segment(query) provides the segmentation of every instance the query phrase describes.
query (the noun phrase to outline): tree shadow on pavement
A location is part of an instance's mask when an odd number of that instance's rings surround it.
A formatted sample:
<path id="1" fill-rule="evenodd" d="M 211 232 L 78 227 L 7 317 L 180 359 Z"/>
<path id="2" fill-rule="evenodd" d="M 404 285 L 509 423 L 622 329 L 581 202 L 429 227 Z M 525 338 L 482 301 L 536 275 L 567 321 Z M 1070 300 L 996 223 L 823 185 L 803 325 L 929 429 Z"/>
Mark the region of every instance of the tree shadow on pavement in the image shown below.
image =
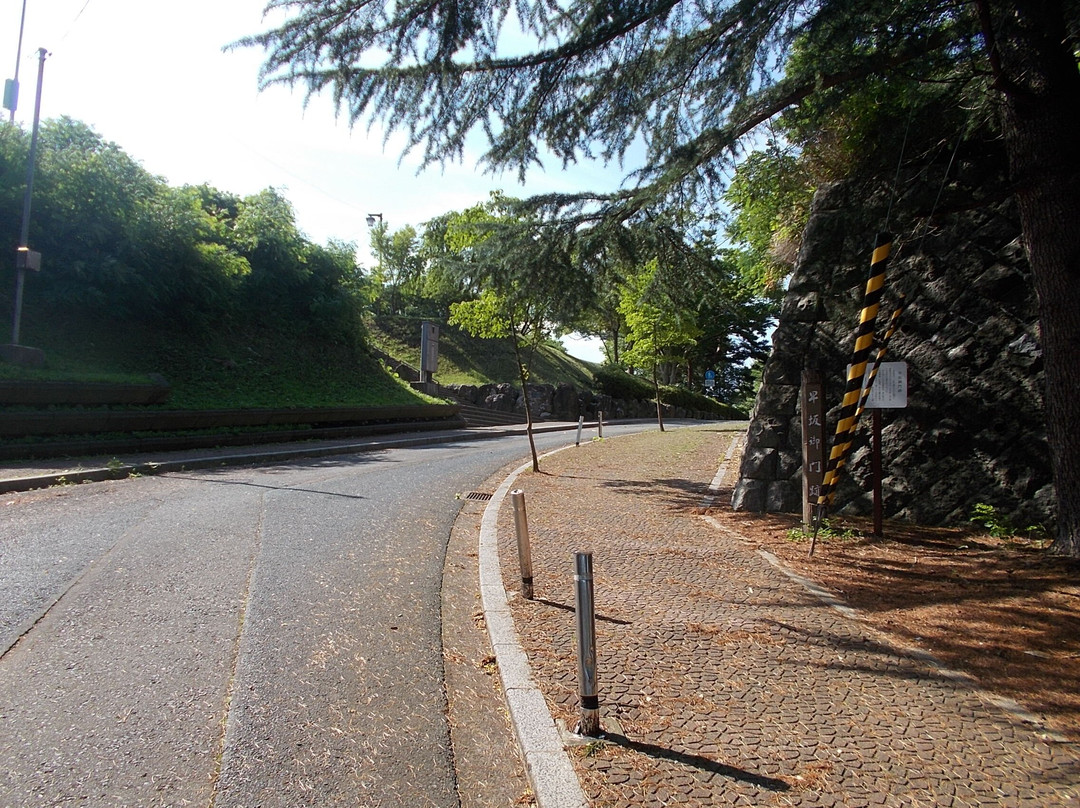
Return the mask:
<path id="1" fill-rule="evenodd" d="M 172 473 L 159 476 L 188 481 L 210 483 L 215 485 L 240 486 L 279 491 L 289 491 L 299 493 L 306 493 L 339 498 L 362 500 L 367 498 L 363 496 L 351 494 L 290 486 L 277 486 L 239 480 L 227 480 Z"/>
<path id="2" fill-rule="evenodd" d="M 769 791 L 784 792 L 791 790 L 791 785 L 783 780 L 757 774 L 721 763 L 704 756 L 682 752 L 658 745 L 632 740 L 623 735 L 615 733 L 604 733 L 603 739 L 608 742 L 653 758 L 664 759 L 685 766 L 694 768 L 730 779 L 754 785 Z"/>
<path id="3" fill-rule="evenodd" d="M 700 505 L 701 498 L 710 492 L 707 483 L 700 480 L 677 478 L 646 480 L 608 480 L 602 483 L 602 487 L 634 495 L 646 495 L 674 507 L 692 507 Z"/>
<path id="4" fill-rule="evenodd" d="M 576 610 L 574 606 L 561 603 L 540 598 L 534 598 L 533 602 L 568 612 L 575 612 Z M 618 625 L 632 625 L 632 621 L 627 621 L 605 616 L 601 614 L 595 614 L 596 621 L 606 622 Z"/>

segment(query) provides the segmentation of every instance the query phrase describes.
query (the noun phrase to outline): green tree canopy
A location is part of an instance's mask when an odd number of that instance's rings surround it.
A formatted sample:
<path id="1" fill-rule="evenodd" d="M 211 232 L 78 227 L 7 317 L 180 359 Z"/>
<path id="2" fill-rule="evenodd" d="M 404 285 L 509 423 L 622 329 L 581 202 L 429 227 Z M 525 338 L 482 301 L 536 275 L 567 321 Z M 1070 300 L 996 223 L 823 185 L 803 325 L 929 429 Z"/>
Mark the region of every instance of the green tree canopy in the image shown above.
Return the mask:
<path id="1" fill-rule="evenodd" d="M 355 262 L 355 245 L 332 241 L 327 247 L 313 244 L 297 230 L 292 205 L 273 188 L 243 198 L 205 185 L 174 188 L 81 122 L 64 118 L 42 122 L 30 226 L 29 246 L 43 254 L 43 269 L 27 280 L 27 303 L 129 318 L 170 317 L 179 324 L 195 329 L 217 325 L 231 317 L 283 315 L 314 326 L 337 339 L 354 339 L 361 334 L 359 314 L 370 302 L 370 291 Z M 17 125 L 0 127 L 0 215 L 10 226 L 2 239 L 14 252 L 21 218 L 30 137 Z"/>
<path id="2" fill-rule="evenodd" d="M 1080 220 L 1080 150 L 1075 149 L 1075 132 L 1080 130 L 1080 6 L 1073 0 L 759 0 L 588 0 L 527 4 L 511 0 L 405 1 L 389 4 L 352 0 L 270 0 L 269 7 L 291 13 L 282 24 L 242 42 L 265 48 L 263 83 L 301 84 L 314 94 L 327 89 L 351 121 L 381 120 L 432 162 L 462 157 L 470 133 L 481 132 L 487 142 L 483 163 L 525 171 L 549 154 L 565 165 L 588 156 L 621 161 L 640 143 L 646 160 L 627 191 L 597 199 L 598 214 L 624 218 L 645 215 L 665 201 L 715 201 L 742 140 L 784 112 L 806 106 L 839 107 L 845 96 L 878 81 L 885 87 L 914 80 L 941 84 L 958 102 L 982 99 L 999 113 L 1027 249 L 1039 298 L 1047 387 L 1047 423 L 1059 508 L 1057 548 L 1080 558 L 1080 401 L 1073 390 L 1080 371 L 1080 253 L 1070 248 L 1073 223 Z M 808 58 L 787 60 L 799 48 Z"/>
<path id="3" fill-rule="evenodd" d="M 459 278 L 476 296 L 450 305 L 451 323 L 459 325 L 473 335 L 488 338 L 509 338 L 519 370 L 534 470 L 539 470 L 532 428 L 532 415 L 528 392 L 530 366 L 539 347 L 565 324 L 576 320 L 589 299 L 589 289 L 585 287 L 576 271 L 566 242 L 555 229 L 516 215 L 514 200 L 495 194 L 487 204 L 471 208 L 446 220 L 445 237 L 448 249 L 460 259 L 454 265 Z"/>
<path id="4" fill-rule="evenodd" d="M 701 333 L 693 312 L 679 306 L 659 281 L 659 264 L 654 258 L 629 276 L 622 287 L 619 308 L 627 327 L 627 347 L 623 355 L 623 361 L 630 365 L 650 370 L 655 396 L 659 429 L 664 432 L 661 394 L 658 371 L 662 362 L 682 363 L 686 351 L 696 345 L 696 337 Z"/>

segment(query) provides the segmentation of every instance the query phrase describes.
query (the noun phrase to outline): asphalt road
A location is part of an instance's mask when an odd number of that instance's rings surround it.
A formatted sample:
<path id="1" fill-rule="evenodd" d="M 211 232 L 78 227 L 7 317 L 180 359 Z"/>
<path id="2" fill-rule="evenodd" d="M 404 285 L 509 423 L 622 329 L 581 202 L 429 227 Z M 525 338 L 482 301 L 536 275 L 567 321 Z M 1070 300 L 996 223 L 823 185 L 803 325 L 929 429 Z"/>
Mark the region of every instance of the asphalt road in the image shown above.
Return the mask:
<path id="1" fill-rule="evenodd" d="M 0 495 L 0 806 L 264 806 L 457 806 L 458 802 L 445 715 L 439 611 L 443 555 L 460 499 L 503 465 L 526 458 L 527 442 L 520 437 L 409 448 L 262 467 L 193 472 Z M 536 436 L 541 449 L 574 441 L 570 432 Z"/>

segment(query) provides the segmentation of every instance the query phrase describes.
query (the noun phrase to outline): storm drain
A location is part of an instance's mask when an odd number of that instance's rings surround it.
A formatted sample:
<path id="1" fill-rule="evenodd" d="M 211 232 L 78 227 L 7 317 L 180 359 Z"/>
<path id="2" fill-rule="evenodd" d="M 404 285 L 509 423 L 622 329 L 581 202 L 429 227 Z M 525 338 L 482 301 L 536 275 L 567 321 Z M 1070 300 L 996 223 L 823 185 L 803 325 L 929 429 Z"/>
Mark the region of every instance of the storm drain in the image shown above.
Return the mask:
<path id="1" fill-rule="evenodd" d="M 465 500 L 480 501 L 490 501 L 493 496 L 491 493 L 478 492 L 474 491 L 469 493 L 465 496 Z"/>

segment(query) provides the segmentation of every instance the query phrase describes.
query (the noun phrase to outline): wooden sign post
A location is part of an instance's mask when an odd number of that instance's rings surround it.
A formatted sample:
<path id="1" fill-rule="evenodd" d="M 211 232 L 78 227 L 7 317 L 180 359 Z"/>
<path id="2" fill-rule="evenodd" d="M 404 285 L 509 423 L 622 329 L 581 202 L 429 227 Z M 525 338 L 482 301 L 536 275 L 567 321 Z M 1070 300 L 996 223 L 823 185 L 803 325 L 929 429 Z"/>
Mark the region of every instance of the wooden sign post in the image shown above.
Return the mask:
<path id="1" fill-rule="evenodd" d="M 824 388 L 822 375 L 819 371 L 803 370 L 801 382 L 801 402 L 802 452 L 803 461 L 802 510 L 804 526 L 809 526 L 812 519 L 813 508 L 817 503 L 824 477 L 825 467 L 825 449 L 824 445 L 825 423 Z"/>
<path id="2" fill-rule="evenodd" d="M 905 362 L 883 362 L 878 367 L 870 393 L 867 397 L 865 407 L 872 411 L 872 444 L 873 512 L 873 536 L 883 536 L 882 452 L 881 445 L 882 424 L 880 413 L 881 409 L 903 408 L 907 407 L 907 366 Z"/>

